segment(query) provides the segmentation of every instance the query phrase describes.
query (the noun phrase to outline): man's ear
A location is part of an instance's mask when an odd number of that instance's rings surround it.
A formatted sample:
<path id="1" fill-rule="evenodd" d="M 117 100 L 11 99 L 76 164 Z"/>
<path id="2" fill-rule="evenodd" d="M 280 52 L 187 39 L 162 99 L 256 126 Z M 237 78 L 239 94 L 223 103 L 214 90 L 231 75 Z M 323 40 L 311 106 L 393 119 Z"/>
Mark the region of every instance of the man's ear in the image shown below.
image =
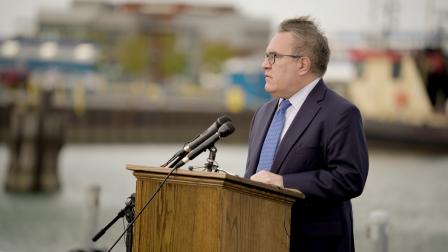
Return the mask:
<path id="1" fill-rule="evenodd" d="M 297 60 L 298 73 L 301 75 L 304 75 L 310 72 L 311 70 L 311 61 L 309 57 L 305 56 L 302 57 Z"/>

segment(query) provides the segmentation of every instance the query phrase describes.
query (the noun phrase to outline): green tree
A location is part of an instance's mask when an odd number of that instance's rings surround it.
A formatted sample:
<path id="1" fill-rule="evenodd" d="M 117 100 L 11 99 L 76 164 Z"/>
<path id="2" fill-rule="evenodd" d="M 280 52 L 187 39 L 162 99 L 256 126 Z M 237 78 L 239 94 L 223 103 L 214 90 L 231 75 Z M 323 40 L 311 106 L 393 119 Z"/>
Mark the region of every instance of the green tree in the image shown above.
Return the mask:
<path id="1" fill-rule="evenodd" d="M 235 54 L 232 49 L 228 44 L 220 42 L 208 42 L 203 45 L 202 54 L 202 66 L 207 70 L 216 73 L 222 72 L 222 66 L 225 61 L 230 58 Z"/>
<path id="2" fill-rule="evenodd" d="M 148 51 L 150 43 L 148 38 L 141 35 L 133 35 L 123 39 L 118 43 L 117 50 L 117 58 L 120 65 L 125 73 L 135 75 L 141 75 L 148 71 L 147 70 L 149 62 L 149 55 Z"/>
<path id="3" fill-rule="evenodd" d="M 186 54 L 176 49 L 176 37 L 173 35 L 162 35 L 159 39 L 161 51 L 160 58 L 160 64 L 158 64 L 160 73 L 163 77 L 167 77 L 182 73 L 185 70 L 187 62 L 186 61 Z"/>

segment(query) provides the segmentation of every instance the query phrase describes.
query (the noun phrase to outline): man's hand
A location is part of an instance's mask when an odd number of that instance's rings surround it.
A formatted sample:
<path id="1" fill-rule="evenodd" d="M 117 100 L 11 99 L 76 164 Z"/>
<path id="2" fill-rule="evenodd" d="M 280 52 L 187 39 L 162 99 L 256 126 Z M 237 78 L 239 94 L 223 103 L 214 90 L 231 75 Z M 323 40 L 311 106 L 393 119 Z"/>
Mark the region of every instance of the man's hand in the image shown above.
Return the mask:
<path id="1" fill-rule="evenodd" d="M 281 187 L 283 187 L 283 177 L 277 174 L 272 173 L 267 171 L 261 171 L 251 176 L 250 179 L 256 181 L 269 184 L 275 185 Z"/>

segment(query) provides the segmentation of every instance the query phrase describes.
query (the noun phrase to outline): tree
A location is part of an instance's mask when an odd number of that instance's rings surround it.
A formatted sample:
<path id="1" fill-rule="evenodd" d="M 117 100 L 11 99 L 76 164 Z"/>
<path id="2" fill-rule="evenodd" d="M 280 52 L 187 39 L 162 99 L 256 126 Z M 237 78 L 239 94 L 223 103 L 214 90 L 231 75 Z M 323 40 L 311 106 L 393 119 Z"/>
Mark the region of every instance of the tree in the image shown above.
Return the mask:
<path id="1" fill-rule="evenodd" d="M 120 65 L 125 73 L 133 75 L 142 75 L 147 72 L 148 68 L 149 60 L 149 55 L 148 50 L 150 45 L 150 41 L 147 37 L 140 35 L 133 35 L 123 39 L 118 43 L 117 50 L 117 58 Z"/>
<path id="2" fill-rule="evenodd" d="M 211 72 L 218 73 L 222 71 L 222 66 L 225 61 L 233 56 L 234 53 L 232 49 L 228 44 L 220 42 L 208 42 L 203 45 L 202 65 L 206 70 Z"/>

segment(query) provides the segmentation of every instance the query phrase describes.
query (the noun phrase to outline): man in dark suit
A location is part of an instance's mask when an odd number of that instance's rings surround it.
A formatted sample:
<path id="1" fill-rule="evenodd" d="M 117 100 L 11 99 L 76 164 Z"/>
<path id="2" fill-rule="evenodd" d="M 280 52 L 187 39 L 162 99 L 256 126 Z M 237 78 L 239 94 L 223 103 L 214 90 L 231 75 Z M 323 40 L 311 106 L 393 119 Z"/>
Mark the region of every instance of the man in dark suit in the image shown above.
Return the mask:
<path id="1" fill-rule="evenodd" d="M 322 79 L 328 64 L 330 52 L 326 38 L 313 22 L 307 16 L 283 21 L 280 26 L 278 32 L 272 39 L 266 49 L 266 55 L 262 66 L 265 71 L 265 90 L 273 95 L 274 99 L 265 104 L 257 110 L 251 124 L 247 165 L 245 177 L 256 181 L 299 190 L 305 194 L 306 198 L 295 203 L 292 210 L 290 251 L 318 251 L 327 252 L 332 251 L 349 252 L 354 250 L 352 206 L 350 200 L 362 193 L 368 175 L 368 152 L 360 112 L 355 106 L 328 88 Z"/>

